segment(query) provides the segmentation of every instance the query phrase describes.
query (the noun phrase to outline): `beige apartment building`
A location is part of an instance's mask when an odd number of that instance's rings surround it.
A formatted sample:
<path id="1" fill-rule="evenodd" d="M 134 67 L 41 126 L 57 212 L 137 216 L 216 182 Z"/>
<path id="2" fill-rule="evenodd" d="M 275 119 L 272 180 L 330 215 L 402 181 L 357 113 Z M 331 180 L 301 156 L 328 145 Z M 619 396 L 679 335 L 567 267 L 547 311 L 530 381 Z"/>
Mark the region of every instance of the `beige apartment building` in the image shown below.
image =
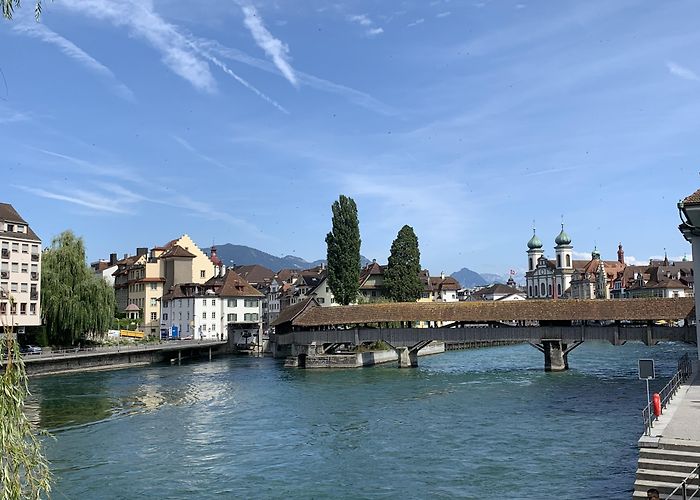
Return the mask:
<path id="1" fill-rule="evenodd" d="M 41 324 L 40 303 L 41 253 L 41 241 L 27 223 L 10 204 L 0 203 L 0 324 L 5 325 L 14 325 L 20 329 L 26 326 L 37 326 Z"/>
<path id="2" fill-rule="evenodd" d="M 182 283 L 205 283 L 215 275 L 215 265 L 210 259 L 194 242 L 187 234 L 162 246 L 153 247 L 149 253 L 147 248 L 137 248 L 137 255 L 130 257 L 125 256 L 115 274 L 115 291 L 119 309 L 123 311 L 132 303 L 140 309 L 138 328 L 142 329 L 148 336 L 158 336 L 162 327 L 160 318 L 161 298 L 174 285 Z"/>

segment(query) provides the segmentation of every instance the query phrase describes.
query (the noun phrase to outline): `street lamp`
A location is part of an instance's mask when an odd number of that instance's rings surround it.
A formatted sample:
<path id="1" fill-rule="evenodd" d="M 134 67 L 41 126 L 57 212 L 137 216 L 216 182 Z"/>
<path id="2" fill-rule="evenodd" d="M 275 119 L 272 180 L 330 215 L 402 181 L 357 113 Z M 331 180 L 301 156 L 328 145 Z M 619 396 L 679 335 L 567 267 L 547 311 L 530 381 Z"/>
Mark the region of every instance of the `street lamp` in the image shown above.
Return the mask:
<path id="1" fill-rule="evenodd" d="M 677 204 L 681 221 L 679 229 L 687 241 L 691 243 L 692 250 L 693 270 L 694 277 L 698 277 L 700 269 L 700 190 L 698 190 Z M 698 351 L 698 360 L 700 357 L 700 287 L 694 286 L 695 307 L 696 315 L 696 339 Z"/>

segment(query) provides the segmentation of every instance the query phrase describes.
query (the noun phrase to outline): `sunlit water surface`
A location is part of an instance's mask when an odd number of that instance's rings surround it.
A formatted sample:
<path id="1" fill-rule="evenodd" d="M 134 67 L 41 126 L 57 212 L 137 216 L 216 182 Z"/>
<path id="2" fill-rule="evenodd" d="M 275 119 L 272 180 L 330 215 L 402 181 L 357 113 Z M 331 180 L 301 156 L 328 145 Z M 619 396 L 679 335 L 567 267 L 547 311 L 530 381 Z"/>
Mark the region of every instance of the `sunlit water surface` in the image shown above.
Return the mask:
<path id="1" fill-rule="evenodd" d="M 644 383 L 637 379 L 637 359 L 654 357 L 660 378 L 672 374 L 677 357 L 691 348 L 677 343 L 649 347 L 635 343 L 617 347 L 604 343 L 585 343 L 570 354 L 571 371 L 563 373 L 543 373 L 543 355 L 528 345 L 452 352 L 420 359 L 418 369 L 398 369 L 394 365 L 333 371 L 283 369 L 278 361 L 268 358 L 226 357 L 174 366 L 164 365 L 33 379 L 30 410 L 38 424 L 55 436 L 45 442 L 55 476 L 54 499 L 145 498 L 458 498 L 491 499 L 516 498 L 630 498 L 637 459 L 636 443 L 642 431 L 640 412 L 646 399 Z"/>

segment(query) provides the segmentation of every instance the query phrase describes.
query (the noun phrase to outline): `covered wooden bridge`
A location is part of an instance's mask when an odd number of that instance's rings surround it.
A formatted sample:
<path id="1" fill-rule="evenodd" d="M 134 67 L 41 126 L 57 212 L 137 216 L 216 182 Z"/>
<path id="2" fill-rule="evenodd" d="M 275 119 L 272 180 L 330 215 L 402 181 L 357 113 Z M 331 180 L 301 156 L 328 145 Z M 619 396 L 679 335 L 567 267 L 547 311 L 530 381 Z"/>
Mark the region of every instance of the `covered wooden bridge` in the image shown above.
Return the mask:
<path id="1" fill-rule="evenodd" d="M 482 342 L 529 342 L 545 354 L 545 369 L 558 370 L 568 368 L 567 354 L 584 340 L 605 340 L 617 345 L 629 341 L 641 341 L 651 345 L 661 341 L 695 342 L 696 337 L 691 323 L 695 315 L 693 298 L 664 299 L 647 298 L 642 299 L 590 300 L 535 300 L 506 302 L 400 303 L 369 304 L 349 306 L 322 307 L 310 299 L 285 309 L 273 324 L 277 333 L 271 338 L 278 356 L 312 355 L 317 352 L 327 354 L 340 346 L 357 345 L 383 340 L 398 349 L 407 349 L 411 367 L 417 363 L 416 353 L 421 347 L 434 340 L 454 345 Z"/>

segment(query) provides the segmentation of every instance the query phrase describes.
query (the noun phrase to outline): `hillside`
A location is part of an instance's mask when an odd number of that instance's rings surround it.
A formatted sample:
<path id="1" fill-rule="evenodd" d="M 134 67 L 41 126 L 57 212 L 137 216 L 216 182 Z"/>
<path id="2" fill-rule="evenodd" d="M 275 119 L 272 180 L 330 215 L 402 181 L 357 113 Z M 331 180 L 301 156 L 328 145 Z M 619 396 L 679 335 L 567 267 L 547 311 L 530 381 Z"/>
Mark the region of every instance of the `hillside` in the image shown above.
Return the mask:
<path id="1" fill-rule="evenodd" d="M 327 261 L 323 260 L 307 261 L 304 259 L 296 256 L 290 255 L 279 257 L 273 255 L 257 249 L 243 245 L 227 243 L 228 244 L 217 245 L 217 254 L 224 264 L 228 266 L 233 265 L 239 266 L 256 264 L 261 265 L 275 271 L 285 268 L 294 269 L 305 269 L 317 266 Z M 370 261 L 361 255 L 362 266 L 366 264 Z M 207 249 L 206 254 L 210 253 Z"/>

